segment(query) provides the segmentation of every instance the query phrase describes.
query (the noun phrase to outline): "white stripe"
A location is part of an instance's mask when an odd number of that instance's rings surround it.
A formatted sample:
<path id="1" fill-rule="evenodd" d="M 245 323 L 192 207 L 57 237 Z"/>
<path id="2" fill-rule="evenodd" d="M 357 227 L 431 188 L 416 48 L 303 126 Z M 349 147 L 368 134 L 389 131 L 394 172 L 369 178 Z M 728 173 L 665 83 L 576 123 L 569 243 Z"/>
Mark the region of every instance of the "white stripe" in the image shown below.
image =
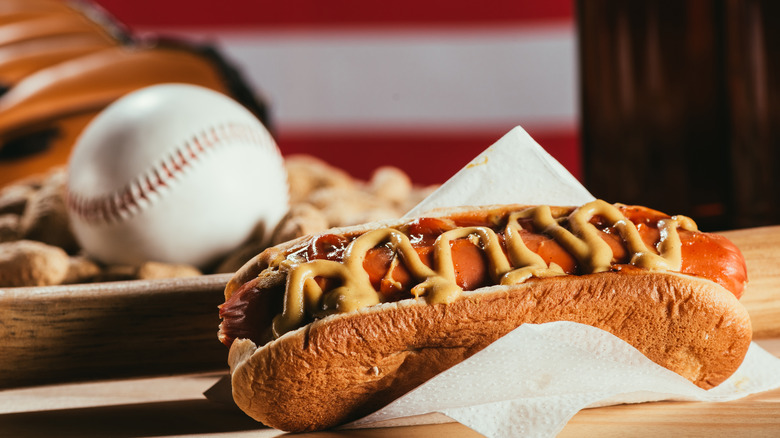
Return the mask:
<path id="1" fill-rule="evenodd" d="M 471 130 L 492 126 L 528 126 L 551 125 L 575 126 L 577 117 L 576 46 L 573 25 L 565 23 L 508 28 L 456 28 L 428 30 L 343 30 L 258 32 L 178 32 L 181 36 L 215 42 L 226 57 L 239 67 L 258 92 L 266 97 L 271 105 L 275 122 L 280 130 L 358 130 L 378 128 Z"/>

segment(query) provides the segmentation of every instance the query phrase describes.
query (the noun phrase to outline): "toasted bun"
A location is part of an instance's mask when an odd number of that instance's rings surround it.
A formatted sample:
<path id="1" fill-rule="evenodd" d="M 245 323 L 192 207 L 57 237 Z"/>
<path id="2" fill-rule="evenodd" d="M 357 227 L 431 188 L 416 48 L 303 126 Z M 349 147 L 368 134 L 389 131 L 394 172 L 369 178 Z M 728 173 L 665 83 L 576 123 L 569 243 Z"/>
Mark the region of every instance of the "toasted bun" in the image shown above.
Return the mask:
<path id="1" fill-rule="evenodd" d="M 453 303 L 432 305 L 413 299 L 375 306 L 355 312 L 329 316 L 291 332 L 259 348 L 249 340 L 239 339 L 233 343 L 229 353 L 234 400 L 248 415 L 269 426 L 288 431 L 309 431 L 332 427 L 360 417 L 382 407 L 437 374 L 462 361 L 522 324 L 568 321 L 586 324 L 608 331 L 635 347 L 654 362 L 683 376 L 702 388 L 710 388 L 722 382 L 740 366 L 751 341 L 750 319 L 745 309 L 731 293 L 712 281 L 680 274 L 631 270 L 530 280 L 520 285 L 491 287 L 465 293 Z M 264 263 L 258 259 L 252 271 Z"/>

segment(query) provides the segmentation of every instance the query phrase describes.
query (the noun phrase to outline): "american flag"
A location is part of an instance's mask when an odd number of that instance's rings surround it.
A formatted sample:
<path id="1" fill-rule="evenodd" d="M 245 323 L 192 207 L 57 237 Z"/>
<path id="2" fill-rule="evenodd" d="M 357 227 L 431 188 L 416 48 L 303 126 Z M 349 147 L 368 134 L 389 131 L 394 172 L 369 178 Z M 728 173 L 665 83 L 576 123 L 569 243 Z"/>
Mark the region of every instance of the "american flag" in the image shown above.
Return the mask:
<path id="1" fill-rule="evenodd" d="M 441 183 L 517 124 L 522 126 L 578 179 L 582 176 L 578 121 L 577 49 L 573 1 L 498 0 L 487 4 L 462 1 L 410 1 L 378 2 L 297 0 L 272 2 L 252 0 L 186 0 L 150 1 L 97 0 L 99 4 L 136 34 L 150 33 L 214 44 L 269 104 L 279 147 L 283 154 L 308 153 L 347 170 L 356 177 L 367 178 L 378 166 L 393 165 L 405 170 L 417 184 Z"/>

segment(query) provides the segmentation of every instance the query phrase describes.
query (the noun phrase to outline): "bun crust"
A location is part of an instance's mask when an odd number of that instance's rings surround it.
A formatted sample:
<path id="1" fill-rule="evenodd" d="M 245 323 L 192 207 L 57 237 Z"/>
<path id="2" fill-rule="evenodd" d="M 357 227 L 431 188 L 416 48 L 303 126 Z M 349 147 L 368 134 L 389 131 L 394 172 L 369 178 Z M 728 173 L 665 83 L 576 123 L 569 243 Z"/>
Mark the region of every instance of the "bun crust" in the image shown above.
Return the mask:
<path id="1" fill-rule="evenodd" d="M 730 292 L 712 281 L 676 273 L 626 269 L 618 272 L 533 279 L 519 285 L 490 287 L 464 293 L 453 303 L 430 305 L 421 300 L 410 299 L 323 318 L 289 333 L 259 348 L 251 340 L 239 339 L 232 344 L 229 355 L 234 399 L 240 408 L 253 418 L 271 427 L 296 432 L 329 428 L 358 418 L 380 408 L 439 373 L 462 361 L 522 324 L 567 321 L 582 323 L 606 330 L 632 345 L 654 362 L 679 374 L 705 389 L 718 385 L 731 375 L 741 364 L 751 341 L 751 324 L 746 310 Z M 256 273 L 274 254 L 259 255 L 246 269 Z"/>

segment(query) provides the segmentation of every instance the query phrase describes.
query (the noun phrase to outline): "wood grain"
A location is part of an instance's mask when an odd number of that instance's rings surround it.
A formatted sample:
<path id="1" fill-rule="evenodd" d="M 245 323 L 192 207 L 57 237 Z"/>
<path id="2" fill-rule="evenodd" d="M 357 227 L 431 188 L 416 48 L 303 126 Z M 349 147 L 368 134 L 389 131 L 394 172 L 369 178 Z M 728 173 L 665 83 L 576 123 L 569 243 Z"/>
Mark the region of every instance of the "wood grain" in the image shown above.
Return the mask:
<path id="1" fill-rule="evenodd" d="M 724 232 L 722 234 L 727 237 L 740 248 L 746 260 L 748 269 L 748 285 L 741 301 L 750 314 L 753 327 L 753 339 L 780 338 L 780 226 L 774 226 Z"/>
<path id="2" fill-rule="evenodd" d="M 2 289 L 0 296 L 0 388 L 72 380 L 220 369 L 226 367 L 226 348 L 215 339 L 219 322 L 217 306 L 224 301 L 223 290 L 230 275 L 213 275 L 180 279 L 131 281 L 82 285 Z"/>

